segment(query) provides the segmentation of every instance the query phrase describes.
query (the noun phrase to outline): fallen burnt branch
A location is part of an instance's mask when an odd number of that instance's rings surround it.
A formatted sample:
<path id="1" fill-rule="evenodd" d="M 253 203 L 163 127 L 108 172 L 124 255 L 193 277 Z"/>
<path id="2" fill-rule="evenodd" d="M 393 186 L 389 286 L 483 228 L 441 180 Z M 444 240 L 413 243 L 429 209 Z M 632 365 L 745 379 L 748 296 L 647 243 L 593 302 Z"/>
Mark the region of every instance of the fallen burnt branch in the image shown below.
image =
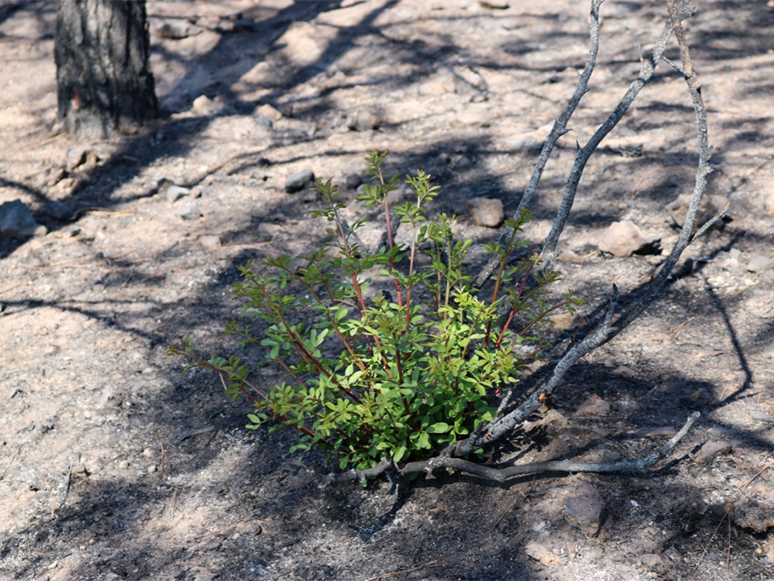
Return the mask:
<path id="1" fill-rule="evenodd" d="M 438 469 L 450 468 L 478 476 L 485 479 L 502 482 L 515 476 L 550 472 L 589 473 L 624 473 L 641 471 L 654 465 L 662 459 L 668 456 L 688 432 L 694 423 L 700 416 L 700 412 L 694 412 L 676 435 L 658 450 L 646 456 L 636 459 L 611 462 L 586 463 L 567 460 L 534 463 L 498 468 L 483 465 L 459 458 L 443 455 L 424 461 L 408 463 L 402 467 L 395 467 L 398 473 L 404 476 L 413 473 L 424 472 L 429 474 Z M 363 481 L 377 477 L 394 467 L 393 462 L 385 461 L 370 469 L 361 471 L 351 470 L 341 473 L 334 473 L 327 476 L 330 483 L 339 483 L 353 481 Z"/>

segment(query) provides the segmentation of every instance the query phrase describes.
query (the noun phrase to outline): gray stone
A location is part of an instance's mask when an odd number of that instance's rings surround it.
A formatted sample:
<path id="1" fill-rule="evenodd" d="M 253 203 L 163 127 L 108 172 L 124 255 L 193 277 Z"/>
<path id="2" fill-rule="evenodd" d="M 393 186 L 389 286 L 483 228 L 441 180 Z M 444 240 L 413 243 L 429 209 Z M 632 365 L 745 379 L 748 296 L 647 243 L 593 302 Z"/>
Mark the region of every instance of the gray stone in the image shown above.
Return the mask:
<path id="1" fill-rule="evenodd" d="M 750 412 L 751 418 L 758 421 L 767 422 L 772 422 L 772 417 L 763 410 L 754 410 Z"/>
<path id="2" fill-rule="evenodd" d="M 197 219 L 202 216 L 202 214 L 197 203 L 192 202 L 184 205 L 177 214 L 184 220 L 193 220 Z"/>
<path id="3" fill-rule="evenodd" d="M 302 203 L 313 203 L 317 201 L 319 197 L 318 193 L 315 189 L 311 189 L 302 195 L 301 199 Z"/>
<path id="4" fill-rule="evenodd" d="M 315 179 L 315 174 L 310 168 L 289 177 L 285 183 L 284 189 L 288 193 L 294 193 L 302 190 L 313 183 Z"/>
<path id="5" fill-rule="evenodd" d="M 498 9 L 503 10 L 509 8 L 509 3 L 505 0 L 479 0 L 479 5 L 484 8 L 494 9 Z"/>
<path id="6" fill-rule="evenodd" d="M 649 247 L 655 247 L 660 240 L 659 236 L 654 236 L 646 237 L 642 232 L 639 227 L 630 220 L 624 220 L 620 222 L 615 222 L 608 227 L 599 239 L 598 244 L 599 249 L 612 254 L 618 257 L 625 257 L 630 256 L 635 253 L 644 251 Z"/>
<path id="7" fill-rule="evenodd" d="M 697 463 L 706 463 L 712 460 L 717 455 L 730 453 L 732 449 L 732 443 L 726 440 L 714 439 L 714 438 L 707 441 L 698 452 L 694 458 Z"/>
<path id="8" fill-rule="evenodd" d="M 48 205 L 49 214 L 55 218 L 62 221 L 69 220 L 72 216 L 73 212 L 67 205 L 59 201 L 53 201 Z"/>
<path id="9" fill-rule="evenodd" d="M 475 223 L 482 226 L 495 228 L 501 225 L 504 220 L 504 208 L 501 200 L 481 197 L 472 199 L 468 201 L 467 206 L 468 212 Z"/>
<path id="10" fill-rule="evenodd" d="M 199 242 L 204 249 L 210 250 L 214 250 L 219 249 L 222 245 L 222 241 L 218 235 L 206 235 L 199 238 Z"/>
<path id="11" fill-rule="evenodd" d="M 257 114 L 253 116 L 253 121 L 255 125 L 258 129 L 269 131 L 273 128 L 274 122 L 270 116 L 264 115 L 259 115 Z"/>
<path id="12" fill-rule="evenodd" d="M 747 270 L 753 272 L 758 272 L 770 269 L 774 264 L 774 260 L 765 256 L 758 254 L 753 254 L 750 259 L 747 265 Z"/>
<path id="13" fill-rule="evenodd" d="M 349 189 L 354 190 L 358 188 L 363 182 L 362 177 L 358 174 L 352 174 L 346 177 L 345 186 Z"/>
<path id="14" fill-rule="evenodd" d="M 0 205 L 0 236 L 18 239 L 24 239 L 33 236 L 45 235 L 47 231 L 46 227 L 36 223 L 29 210 L 24 203 L 17 199 L 10 202 L 6 202 Z"/>
<path id="15" fill-rule="evenodd" d="M 565 510 L 566 515 L 569 520 L 580 528 L 584 534 L 592 536 L 597 535 L 604 524 L 607 517 L 607 511 L 604 503 L 601 497 L 594 487 L 589 484 L 585 483 L 579 486 L 573 494 L 567 500 Z"/>
<path id="16" fill-rule="evenodd" d="M 188 188 L 172 184 L 174 185 L 169 185 L 166 189 L 166 197 L 169 202 L 173 203 L 184 197 L 191 195 L 191 190 Z"/>
<path id="17" fill-rule="evenodd" d="M 358 112 L 347 120 L 347 125 L 350 129 L 358 131 L 364 131 L 376 129 L 381 125 L 382 121 L 381 116 L 374 111 L 369 109 L 362 109 L 357 111 Z"/>
<path id="18" fill-rule="evenodd" d="M 387 199 L 388 205 L 392 206 L 400 204 L 404 201 L 410 190 L 410 186 L 402 183 L 396 190 L 390 191 L 387 195 Z"/>

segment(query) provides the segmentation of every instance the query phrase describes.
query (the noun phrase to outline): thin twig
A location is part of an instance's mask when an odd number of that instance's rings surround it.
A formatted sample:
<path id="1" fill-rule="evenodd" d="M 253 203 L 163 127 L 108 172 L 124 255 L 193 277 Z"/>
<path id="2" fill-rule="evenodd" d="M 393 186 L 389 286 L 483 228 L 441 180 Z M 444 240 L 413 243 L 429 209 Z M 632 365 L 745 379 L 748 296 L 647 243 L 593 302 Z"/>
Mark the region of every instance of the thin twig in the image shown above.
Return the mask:
<path id="1" fill-rule="evenodd" d="M 691 575 L 690 579 L 694 578 L 707 552 L 719 529 L 726 517 L 730 518 L 730 509 L 727 509 L 717 526 L 708 542 L 705 546 L 699 559 Z"/>
<path id="2" fill-rule="evenodd" d="M 365 579 L 362 581 L 376 581 L 380 579 L 385 579 L 426 569 L 442 567 L 446 566 L 446 563 L 440 563 L 436 560 L 434 560 L 425 564 L 402 570 L 388 573 L 381 574 L 376 576 Z"/>
<path id="3" fill-rule="evenodd" d="M 758 472 L 743 485 L 742 484 L 739 488 L 742 490 L 746 488 L 757 478 L 766 470 L 772 466 L 774 464 L 770 463 L 769 463 L 758 471 Z"/>

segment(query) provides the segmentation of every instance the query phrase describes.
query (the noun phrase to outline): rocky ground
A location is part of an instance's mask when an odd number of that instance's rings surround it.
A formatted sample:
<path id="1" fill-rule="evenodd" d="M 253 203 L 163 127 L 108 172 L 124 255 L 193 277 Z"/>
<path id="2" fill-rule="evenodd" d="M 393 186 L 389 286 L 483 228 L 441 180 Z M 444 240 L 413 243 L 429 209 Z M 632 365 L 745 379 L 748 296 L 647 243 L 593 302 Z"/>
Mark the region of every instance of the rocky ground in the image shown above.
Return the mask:
<path id="1" fill-rule="evenodd" d="M 220 331 L 239 311 L 229 292 L 246 260 L 302 253 L 325 240 L 324 226 L 308 214 L 320 204 L 301 178 L 300 192 L 287 192 L 287 179 L 308 170 L 341 183 L 349 218 L 366 215 L 354 202 L 365 151 L 389 148 L 394 172 L 429 171 L 443 191 L 431 211 L 459 214 L 458 236 L 485 242 L 497 238 L 499 217 L 469 215 L 470 198 L 500 200 L 507 215 L 515 209 L 543 140 L 574 88 L 588 48 L 587 2 L 438 0 L 149 2 L 153 68 L 164 117 L 140 133 L 92 143 L 57 134 L 53 2 L 2 0 L 0 12 L 0 203 L 20 200 L 0 239 L 0 577 L 4 579 L 320 579 L 553 579 L 774 579 L 774 290 L 774 120 L 774 3 L 704 1 L 686 27 L 708 108 L 713 165 L 706 215 L 729 206 L 727 222 L 698 239 L 665 296 L 626 332 L 582 361 L 558 392 L 553 409 L 494 451 L 491 461 L 634 458 L 658 448 L 694 410 L 703 414 L 673 458 L 644 473 L 607 476 L 554 474 L 516 478 L 501 485 L 454 473 L 420 479 L 398 498 L 387 481 L 323 487 L 321 457 L 290 455 L 294 433 L 245 435 L 247 404 L 228 401 L 216 379 L 206 373 L 181 374 L 181 361 L 165 357 L 166 347 L 189 334 L 200 351 L 226 352 Z M 554 329 L 568 339 L 581 337 L 593 311 L 615 283 L 625 292 L 648 280 L 676 238 L 683 196 L 691 191 L 697 157 L 693 113 L 683 79 L 663 63 L 619 126 L 603 143 L 586 170 L 562 246 L 560 291 L 572 288 L 587 302 L 575 318 L 557 317 Z M 546 170 L 526 235 L 538 241 L 547 234 L 575 153 L 612 109 L 638 72 L 639 49 L 650 50 L 665 21 L 662 2 L 604 2 L 599 61 L 588 92 Z M 640 242 L 625 249 L 622 228 Z M 377 240 L 381 230 L 369 225 L 363 238 Z M 471 255 L 471 269 L 480 266 L 480 245 Z"/>

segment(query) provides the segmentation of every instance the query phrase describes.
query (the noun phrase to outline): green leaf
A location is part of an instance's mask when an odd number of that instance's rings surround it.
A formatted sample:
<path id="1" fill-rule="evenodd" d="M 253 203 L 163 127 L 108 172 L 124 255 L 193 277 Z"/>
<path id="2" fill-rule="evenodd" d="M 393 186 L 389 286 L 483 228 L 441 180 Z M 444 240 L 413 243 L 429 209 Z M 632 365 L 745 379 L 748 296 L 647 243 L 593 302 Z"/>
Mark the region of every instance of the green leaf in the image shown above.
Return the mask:
<path id="1" fill-rule="evenodd" d="M 440 434 L 448 432 L 451 428 L 450 425 L 444 422 L 439 422 L 429 426 L 426 431 L 430 433 Z"/>

